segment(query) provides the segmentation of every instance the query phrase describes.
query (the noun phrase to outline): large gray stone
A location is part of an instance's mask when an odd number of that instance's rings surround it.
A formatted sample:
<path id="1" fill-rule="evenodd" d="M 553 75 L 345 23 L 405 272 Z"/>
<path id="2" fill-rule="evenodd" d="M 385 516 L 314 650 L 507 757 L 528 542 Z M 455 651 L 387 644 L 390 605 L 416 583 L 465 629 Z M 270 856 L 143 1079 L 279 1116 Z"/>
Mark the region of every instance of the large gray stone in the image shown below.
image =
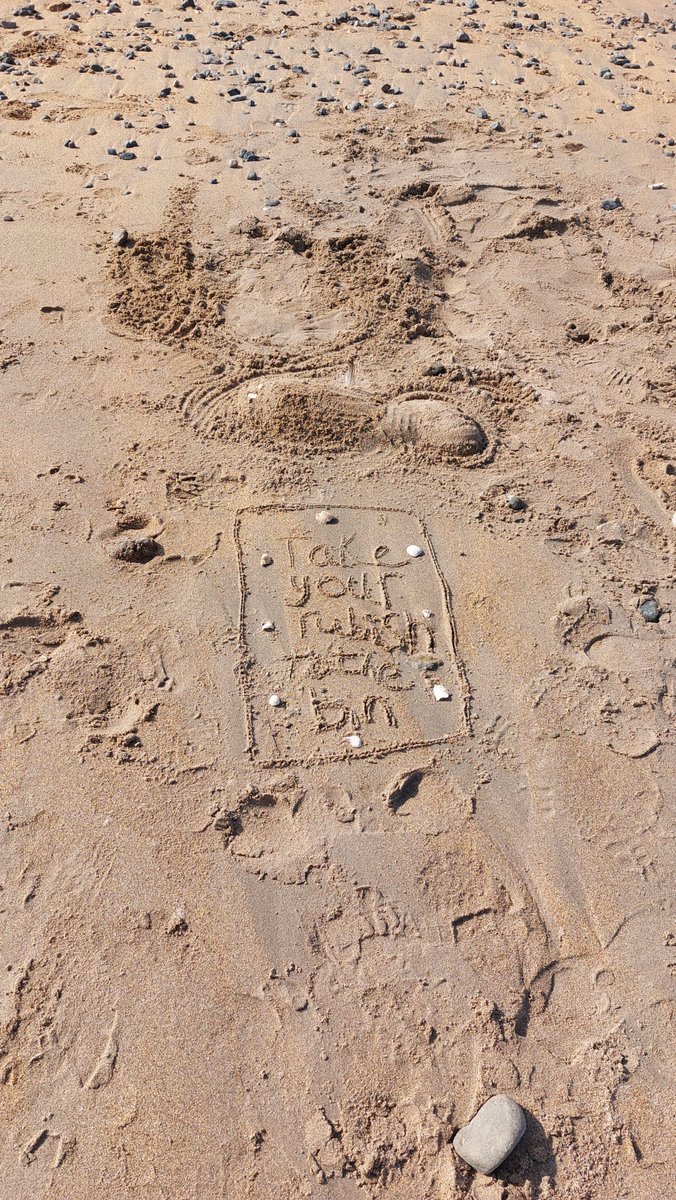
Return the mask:
<path id="1" fill-rule="evenodd" d="M 492 1097 L 482 1106 L 470 1122 L 458 1131 L 453 1141 L 453 1147 L 462 1159 L 476 1170 L 484 1174 L 492 1174 L 511 1152 L 523 1136 L 526 1128 L 526 1120 L 522 1109 L 515 1101 L 505 1095 L 500 1094 Z"/>

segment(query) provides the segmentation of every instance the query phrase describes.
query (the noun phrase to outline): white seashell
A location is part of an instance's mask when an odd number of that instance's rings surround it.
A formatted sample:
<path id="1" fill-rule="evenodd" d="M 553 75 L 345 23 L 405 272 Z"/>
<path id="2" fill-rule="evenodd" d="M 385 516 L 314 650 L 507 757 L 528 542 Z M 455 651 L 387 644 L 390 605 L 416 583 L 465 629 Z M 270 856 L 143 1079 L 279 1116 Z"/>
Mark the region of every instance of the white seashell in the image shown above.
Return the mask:
<path id="1" fill-rule="evenodd" d="M 435 684 L 433 688 L 433 693 L 435 701 L 445 701 L 451 699 L 451 694 L 445 686 L 440 684 Z"/>
<path id="2" fill-rule="evenodd" d="M 358 734 L 354 734 L 347 737 L 346 741 L 347 740 L 351 746 L 355 748 L 359 748 L 363 746 L 363 742 L 361 738 Z"/>
<path id="3" fill-rule="evenodd" d="M 275 630 L 275 626 L 274 622 L 270 621 L 265 621 L 262 625 L 262 631 L 271 632 Z"/>
<path id="4" fill-rule="evenodd" d="M 254 391 L 255 392 L 250 392 L 246 395 L 248 400 L 253 400 L 257 399 L 258 395 L 258 393 Z"/>
<path id="5" fill-rule="evenodd" d="M 417 558 L 423 555 L 424 553 L 423 549 L 415 544 L 412 544 L 407 547 L 406 553 L 413 558 Z"/>
<path id="6" fill-rule="evenodd" d="M 277 694 L 273 694 L 269 696 L 268 704 L 272 707 L 280 707 L 282 702 L 280 698 Z"/>
<path id="7" fill-rule="evenodd" d="M 266 567 L 272 565 L 273 561 L 272 556 L 268 553 L 264 553 L 261 557 L 261 566 Z"/>
<path id="8" fill-rule="evenodd" d="M 335 522 L 336 518 L 334 514 L 327 510 L 322 510 L 316 513 L 316 521 L 321 524 L 327 525 Z"/>
<path id="9" fill-rule="evenodd" d="M 430 619 L 433 615 L 433 614 L 432 610 L 427 609 L 423 609 L 422 611 L 422 615 L 424 619 Z"/>

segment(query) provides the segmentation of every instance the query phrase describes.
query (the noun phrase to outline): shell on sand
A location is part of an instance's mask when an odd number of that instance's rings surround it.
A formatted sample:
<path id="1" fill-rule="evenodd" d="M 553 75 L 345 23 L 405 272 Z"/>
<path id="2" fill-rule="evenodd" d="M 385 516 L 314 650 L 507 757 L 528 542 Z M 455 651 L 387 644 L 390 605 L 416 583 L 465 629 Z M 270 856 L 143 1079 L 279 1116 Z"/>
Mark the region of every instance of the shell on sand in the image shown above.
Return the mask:
<path id="1" fill-rule="evenodd" d="M 398 397 L 388 405 L 382 426 L 384 434 L 393 442 L 414 444 L 426 450 L 434 457 L 471 458 L 482 454 L 487 448 L 488 440 L 484 431 L 478 421 L 462 412 L 451 402 L 441 397 L 422 394 Z"/>

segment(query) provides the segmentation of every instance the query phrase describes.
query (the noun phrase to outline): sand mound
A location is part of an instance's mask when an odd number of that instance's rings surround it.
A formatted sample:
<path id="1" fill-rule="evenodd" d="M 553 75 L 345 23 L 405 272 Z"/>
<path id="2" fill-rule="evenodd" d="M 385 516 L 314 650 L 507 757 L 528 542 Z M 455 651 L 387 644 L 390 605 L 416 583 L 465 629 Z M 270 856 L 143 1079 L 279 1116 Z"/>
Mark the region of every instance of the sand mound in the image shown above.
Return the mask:
<path id="1" fill-rule="evenodd" d="M 428 457 L 437 460 L 469 460 L 484 456 L 489 444 L 485 431 L 477 420 L 467 415 L 454 405 L 451 400 L 421 392 L 398 398 L 389 405 L 382 427 L 386 435 L 394 444 L 406 444 L 418 448 Z"/>
<path id="2" fill-rule="evenodd" d="M 212 412 L 213 430 L 218 436 L 231 437 L 241 436 L 254 443 L 276 450 L 282 445 L 301 446 L 307 451 L 323 451 L 332 453 L 364 445 L 375 436 L 376 424 L 376 407 L 363 399 L 339 391 L 330 387 L 302 382 L 284 383 L 273 382 L 255 391 L 232 397 L 223 396 Z"/>
<path id="3" fill-rule="evenodd" d="M 130 330 L 151 335 L 160 341 L 179 346 L 201 338 L 204 334 L 218 328 L 224 321 L 223 308 L 227 298 L 209 277 L 207 266 L 198 261 L 188 238 L 172 232 L 161 232 L 129 240 L 117 248 L 112 268 L 113 279 L 122 285 L 109 302 L 110 311 Z"/>
<path id="4" fill-rule="evenodd" d="M 211 335 L 223 325 L 229 295 L 227 274 L 216 269 L 218 265 L 207 249 L 196 250 L 190 233 L 193 216 L 193 195 L 191 187 L 182 187 L 174 192 L 167 206 L 161 228 L 156 232 L 134 235 L 127 234 L 113 246 L 109 263 L 109 275 L 114 288 L 108 307 L 122 325 L 136 334 L 151 337 L 172 346 L 189 346 Z"/>

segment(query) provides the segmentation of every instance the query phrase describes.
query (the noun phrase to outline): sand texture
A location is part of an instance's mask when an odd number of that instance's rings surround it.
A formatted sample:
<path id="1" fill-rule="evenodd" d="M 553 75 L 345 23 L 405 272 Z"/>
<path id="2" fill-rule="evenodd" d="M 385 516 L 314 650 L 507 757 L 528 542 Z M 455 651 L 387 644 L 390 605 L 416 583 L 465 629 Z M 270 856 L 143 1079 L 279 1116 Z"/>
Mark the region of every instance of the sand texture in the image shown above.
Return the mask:
<path id="1" fill-rule="evenodd" d="M 674 920 L 676 416 L 675 10 L 599 0 L 333 5 L 311 1 L 10 3 L 0 13 L 0 731 L 0 1200 L 668 1200 L 674 1179 Z M 493 1094 L 510 1095 L 526 1112 L 527 1132 L 493 1177 L 481 1177 L 453 1152 L 452 1138 Z"/>

